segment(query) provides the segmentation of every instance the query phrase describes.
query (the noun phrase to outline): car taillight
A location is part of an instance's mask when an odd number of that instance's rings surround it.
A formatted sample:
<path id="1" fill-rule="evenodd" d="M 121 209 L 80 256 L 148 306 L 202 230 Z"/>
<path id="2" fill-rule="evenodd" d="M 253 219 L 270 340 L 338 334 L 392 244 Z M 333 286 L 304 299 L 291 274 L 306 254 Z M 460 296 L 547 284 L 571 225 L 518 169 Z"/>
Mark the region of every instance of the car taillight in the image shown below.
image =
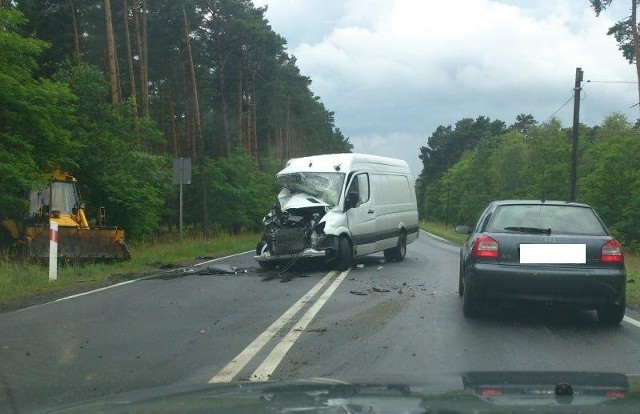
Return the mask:
<path id="1" fill-rule="evenodd" d="M 490 237 L 486 235 L 482 235 L 477 238 L 475 242 L 472 250 L 472 254 L 476 257 L 491 258 L 499 258 L 499 246 L 497 241 Z"/>
<path id="2" fill-rule="evenodd" d="M 623 262 L 624 258 L 622 245 L 614 239 L 615 240 L 611 240 L 602 246 L 600 258 L 601 262 Z"/>
<path id="3" fill-rule="evenodd" d="M 500 396 L 504 395 L 502 389 L 498 388 L 481 388 L 477 390 L 477 394 L 481 396 L 488 397 Z"/>

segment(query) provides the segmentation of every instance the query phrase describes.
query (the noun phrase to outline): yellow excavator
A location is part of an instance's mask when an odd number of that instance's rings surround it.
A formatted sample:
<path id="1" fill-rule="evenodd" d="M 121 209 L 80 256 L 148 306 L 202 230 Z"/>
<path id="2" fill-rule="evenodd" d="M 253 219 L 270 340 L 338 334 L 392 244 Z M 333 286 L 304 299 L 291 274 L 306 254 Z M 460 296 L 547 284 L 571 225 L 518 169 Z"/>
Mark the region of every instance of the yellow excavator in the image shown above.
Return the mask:
<path id="1" fill-rule="evenodd" d="M 90 225 L 85 214 L 85 204 L 81 200 L 76 178 L 63 171 L 55 171 L 45 189 L 27 191 L 27 200 L 30 208 L 22 220 L 6 219 L 0 222 L 0 232 L 4 233 L 5 247 L 10 247 L 32 259 L 40 260 L 49 259 L 49 222 L 58 222 L 58 257 L 63 260 L 74 263 L 95 261 L 126 260 L 131 258 L 130 252 L 125 242 L 125 230 L 104 226 L 105 218 L 104 208 L 100 208 L 100 212 L 96 226 Z"/>

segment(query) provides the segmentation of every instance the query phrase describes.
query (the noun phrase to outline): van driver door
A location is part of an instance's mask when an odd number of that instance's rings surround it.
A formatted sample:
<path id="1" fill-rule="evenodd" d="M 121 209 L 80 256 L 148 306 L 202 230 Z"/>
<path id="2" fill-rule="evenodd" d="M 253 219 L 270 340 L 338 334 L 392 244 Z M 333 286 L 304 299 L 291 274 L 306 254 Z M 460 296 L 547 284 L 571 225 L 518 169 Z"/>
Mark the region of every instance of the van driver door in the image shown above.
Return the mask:
<path id="1" fill-rule="evenodd" d="M 356 245 L 356 255 L 361 256 L 375 252 L 376 234 L 376 216 L 373 201 L 371 195 L 370 178 L 368 173 L 360 173 L 353 176 L 347 190 L 348 195 L 350 192 L 358 194 L 358 201 L 357 205 L 346 212 L 348 226 L 351 232 L 352 237 Z"/>

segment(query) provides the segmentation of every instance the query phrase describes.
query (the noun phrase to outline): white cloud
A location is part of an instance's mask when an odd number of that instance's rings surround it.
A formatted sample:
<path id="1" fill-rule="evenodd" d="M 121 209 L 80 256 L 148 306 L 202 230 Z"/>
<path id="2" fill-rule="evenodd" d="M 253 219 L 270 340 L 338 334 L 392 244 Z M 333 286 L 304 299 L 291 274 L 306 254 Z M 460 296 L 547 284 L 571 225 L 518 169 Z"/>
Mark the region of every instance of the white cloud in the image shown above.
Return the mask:
<path id="1" fill-rule="evenodd" d="M 419 171 L 419 148 L 439 125 L 451 124 L 464 117 L 486 116 L 512 123 L 518 113 L 530 113 L 541 123 L 571 97 L 576 66 L 585 70 L 585 80 L 635 80 L 634 68 L 626 62 L 618 50 L 614 39 L 605 33 L 615 20 L 624 17 L 624 8 L 611 10 L 596 18 L 587 1 L 553 0 L 509 1 L 477 0 L 435 1 L 407 0 L 352 0 L 348 1 L 262 0 L 269 3 L 268 18 L 272 21 L 274 30 L 285 36 L 302 72 L 312 79 L 312 88 L 329 109 L 336 112 L 336 123 L 351 140 L 356 151 L 383 154 L 404 152 L 416 175 Z M 581 117 L 581 121 L 593 126 L 614 111 L 622 111 L 632 120 L 638 117 L 637 109 L 629 109 L 638 99 L 635 85 L 621 84 L 585 83 Z M 570 104 L 557 115 L 567 127 L 571 123 L 572 111 Z M 318 29 L 314 36 L 308 35 L 310 26 Z M 318 26 L 318 17 L 325 23 Z"/>

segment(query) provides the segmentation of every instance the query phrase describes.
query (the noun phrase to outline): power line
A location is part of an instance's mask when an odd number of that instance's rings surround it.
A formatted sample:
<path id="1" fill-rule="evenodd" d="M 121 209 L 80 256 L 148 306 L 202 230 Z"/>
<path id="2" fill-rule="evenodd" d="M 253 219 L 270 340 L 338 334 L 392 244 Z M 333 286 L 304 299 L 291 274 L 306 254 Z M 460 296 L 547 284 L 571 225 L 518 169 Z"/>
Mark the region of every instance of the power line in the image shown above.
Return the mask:
<path id="1" fill-rule="evenodd" d="M 570 102 L 573 100 L 573 95 L 563 104 L 553 113 L 543 122 L 543 124 L 547 122 L 554 116 Z"/>
<path id="2" fill-rule="evenodd" d="M 586 80 L 586 82 L 593 83 L 600 83 L 619 84 L 636 84 L 639 82 L 635 81 L 616 81 L 596 80 Z"/>

